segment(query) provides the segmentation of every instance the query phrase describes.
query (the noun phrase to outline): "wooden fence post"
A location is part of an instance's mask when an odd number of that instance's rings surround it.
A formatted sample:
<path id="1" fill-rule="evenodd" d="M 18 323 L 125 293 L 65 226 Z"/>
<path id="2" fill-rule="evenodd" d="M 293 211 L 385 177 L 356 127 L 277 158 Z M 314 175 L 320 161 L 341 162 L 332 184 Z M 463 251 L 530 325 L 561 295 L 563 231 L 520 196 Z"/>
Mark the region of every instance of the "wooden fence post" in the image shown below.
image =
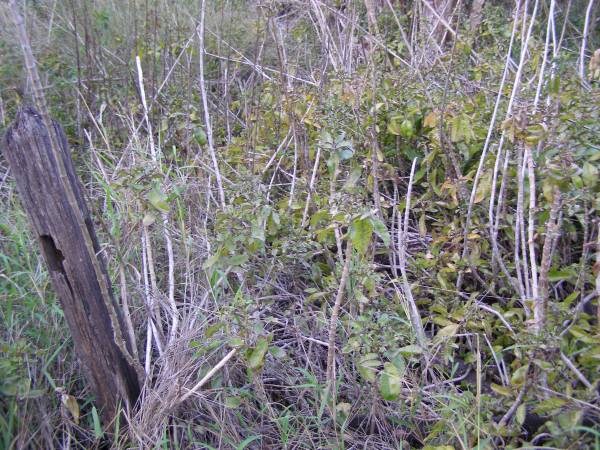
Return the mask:
<path id="1" fill-rule="evenodd" d="M 139 364 L 132 359 L 131 342 L 126 342 L 122 316 L 113 296 L 111 285 L 89 213 L 85 203 L 81 185 L 75 172 L 65 135 L 60 125 L 54 121 L 46 120 L 32 108 L 25 108 L 18 112 L 15 122 L 8 129 L 3 140 L 3 152 L 10 165 L 22 203 L 29 217 L 39 241 L 56 292 L 60 301 L 73 338 L 75 349 L 106 420 L 112 420 L 118 411 L 119 400 L 125 407 L 133 407 L 139 395 L 141 374 L 136 370 Z M 52 131 L 44 124 L 51 124 Z"/>

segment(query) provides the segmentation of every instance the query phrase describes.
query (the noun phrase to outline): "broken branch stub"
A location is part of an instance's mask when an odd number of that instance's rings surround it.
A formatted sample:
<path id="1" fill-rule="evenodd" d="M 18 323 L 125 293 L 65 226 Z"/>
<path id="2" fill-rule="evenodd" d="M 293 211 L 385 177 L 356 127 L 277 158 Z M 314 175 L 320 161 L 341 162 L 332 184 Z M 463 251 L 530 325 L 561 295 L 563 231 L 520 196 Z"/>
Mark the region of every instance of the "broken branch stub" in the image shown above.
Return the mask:
<path id="1" fill-rule="evenodd" d="M 75 349 L 106 420 L 112 420 L 118 411 L 119 401 L 128 408 L 134 405 L 140 393 L 140 378 L 136 363 L 131 356 L 131 341 L 126 343 L 122 316 L 113 296 L 110 282 L 91 218 L 85 203 L 81 185 L 75 172 L 64 132 L 57 122 L 44 119 L 37 111 L 29 107 L 18 112 L 14 123 L 8 128 L 3 141 L 3 152 L 10 165 L 21 200 L 36 233 L 56 291 L 73 338 Z"/>

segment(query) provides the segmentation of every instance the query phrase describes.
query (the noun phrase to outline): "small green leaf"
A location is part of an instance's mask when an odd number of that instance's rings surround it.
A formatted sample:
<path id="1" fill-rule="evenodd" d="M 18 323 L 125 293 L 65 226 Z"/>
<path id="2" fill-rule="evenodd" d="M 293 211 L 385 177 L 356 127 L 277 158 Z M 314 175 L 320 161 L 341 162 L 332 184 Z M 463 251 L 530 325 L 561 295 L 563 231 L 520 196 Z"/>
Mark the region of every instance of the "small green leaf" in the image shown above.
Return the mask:
<path id="1" fill-rule="evenodd" d="M 331 294 L 328 292 L 319 292 L 321 291 L 310 294 L 306 299 L 305 298 L 306 303 L 310 303 L 327 296 Z"/>
<path id="2" fill-rule="evenodd" d="M 427 233 L 426 219 L 425 214 L 421 214 L 420 218 L 419 219 L 419 235 L 422 237 L 426 237 Z"/>
<path id="3" fill-rule="evenodd" d="M 345 402 L 341 402 L 336 405 L 336 411 L 341 414 L 341 415 L 346 417 L 350 414 L 352 407 L 353 406 L 349 403 Z"/>
<path id="4" fill-rule="evenodd" d="M 361 358 L 358 362 L 358 370 L 361 376 L 366 380 L 370 382 L 374 382 L 376 377 L 376 370 L 381 364 L 377 354 L 375 353 L 368 353 Z"/>
<path id="5" fill-rule="evenodd" d="M 400 135 L 404 137 L 409 138 L 413 136 L 414 134 L 414 127 L 413 123 L 410 119 L 406 119 L 401 123 L 400 128 Z"/>
<path id="6" fill-rule="evenodd" d="M 226 408 L 233 409 L 239 407 L 243 400 L 239 397 L 232 397 L 234 396 L 225 398 L 224 404 Z"/>
<path id="7" fill-rule="evenodd" d="M 571 273 L 570 272 L 566 270 L 561 270 L 553 269 L 548 271 L 548 280 L 552 282 L 555 282 L 569 279 L 571 277 Z"/>
<path id="8" fill-rule="evenodd" d="M 513 374 L 511 378 L 511 384 L 514 385 L 518 386 L 522 385 L 525 381 L 528 372 L 529 366 L 525 365 L 517 369 Z"/>
<path id="9" fill-rule="evenodd" d="M 571 410 L 561 413 L 558 417 L 558 422 L 562 430 L 568 432 L 573 430 L 579 423 L 581 419 L 583 412 L 580 410 Z"/>
<path id="10" fill-rule="evenodd" d="M 80 410 L 79 405 L 75 397 L 69 394 L 62 393 L 61 399 L 63 404 L 71 414 L 73 419 L 76 424 L 79 424 Z"/>
<path id="11" fill-rule="evenodd" d="M 286 357 L 286 352 L 283 348 L 275 346 L 269 348 L 269 353 L 274 357 L 277 359 L 282 359 Z"/>
<path id="12" fill-rule="evenodd" d="M 217 332 L 223 328 L 225 324 L 222 322 L 218 322 L 215 324 L 211 325 L 206 328 L 204 335 L 206 338 L 210 338 L 216 334 Z"/>
<path id="13" fill-rule="evenodd" d="M 39 398 L 43 396 L 47 393 L 45 390 L 41 389 L 29 389 L 24 392 L 19 394 L 19 399 L 32 399 Z"/>
<path id="14" fill-rule="evenodd" d="M 253 370 L 256 370 L 263 366 L 264 358 L 267 352 L 268 348 L 268 339 L 263 337 L 259 339 L 255 347 L 251 352 L 248 358 L 248 367 Z"/>
<path id="15" fill-rule="evenodd" d="M 243 346 L 244 345 L 244 341 L 242 338 L 236 337 L 234 337 L 228 340 L 229 345 L 234 348 L 239 348 Z"/>
<path id="16" fill-rule="evenodd" d="M 93 406 L 92 409 L 92 418 L 93 422 L 94 432 L 95 439 L 99 439 L 102 438 L 104 433 L 102 429 L 101 423 L 99 417 L 98 412 L 95 406 Z"/>
<path id="17" fill-rule="evenodd" d="M 143 220 L 143 225 L 147 227 L 151 225 L 155 222 L 156 218 L 156 216 L 154 213 L 150 212 L 149 212 L 145 214 Z"/>
<path id="18" fill-rule="evenodd" d="M 349 236 L 354 246 L 361 254 L 365 254 L 367 250 L 370 243 L 373 230 L 373 225 L 369 219 L 360 219 L 360 218 L 353 221 L 350 227 Z"/>
<path id="19" fill-rule="evenodd" d="M 338 153 L 336 152 L 331 154 L 326 163 L 328 168 L 329 173 L 332 174 L 336 171 L 339 166 L 340 161 L 340 157 Z"/>
<path id="20" fill-rule="evenodd" d="M 388 124 L 388 125 L 387 129 L 389 133 L 398 136 L 400 136 L 402 132 L 401 130 L 399 121 L 397 120 L 392 119 Z"/>
<path id="21" fill-rule="evenodd" d="M 565 405 L 567 401 L 563 399 L 554 397 L 554 398 L 545 399 L 540 402 L 535 406 L 534 411 L 539 414 L 543 414 L 547 412 L 557 413 L 561 407 Z"/>
<path id="22" fill-rule="evenodd" d="M 217 253 L 208 258 L 203 265 L 202 268 L 205 270 L 211 267 L 219 260 L 220 256 L 221 256 L 219 252 L 217 252 Z"/>
<path id="23" fill-rule="evenodd" d="M 557 75 L 552 74 L 554 75 L 552 76 L 548 84 L 548 89 L 551 94 L 555 95 L 559 93 L 560 87 L 560 77 Z"/>
<path id="24" fill-rule="evenodd" d="M 398 353 L 404 356 L 407 356 L 419 354 L 423 353 L 423 349 L 420 346 L 412 344 L 414 345 L 409 345 L 398 349 Z"/>
<path id="25" fill-rule="evenodd" d="M 406 371 L 406 363 L 403 357 L 399 354 L 391 358 L 391 362 L 398 370 L 401 376 L 403 377 Z"/>
<path id="26" fill-rule="evenodd" d="M 241 450 L 245 449 L 248 445 L 256 440 L 260 439 L 263 437 L 259 435 L 253 435 L 255 436 L 251 436 L 245 439 L 237 446 L 236 445 L 236 450 Z"/>
<path id="27" fill-rule="evenodd" d="M 579 296 L 580 292 L 579 291 L 575 291 L 568 296 L 567 296 L 563 302 L 564 305 L 568 307 L 570 307 L 570 306 L 575 299 Z"/>
<path id="28" fill-rule="evenodd" d="M 380 393 L 385 400 L 392 401 L 396 400 L 401 393 L 402 385 L 402 377 L 397 367 L 388 362 L 384 364 L 384 369 L 381 374 L 380 379 Z"/>
<path id="29" fill-rule="evenodd" d="M 525 404 L 521 404 L 517 409 L 515 416 L 516 421 L 519 425 L 523 425 L 526 415 L 526 406 Z"/>
<path id="30" fill-rule="evenodd" d="M 207 139 L 207 135 L 206 134 L 202 128 L 197 128 L 194 132 L 194 138 L 199 145 L 202 146 L 206 145 L 208 141 Z"/>
<path id="31" fill-rule="evenodd" d="M 156 187 L 148 193 L 147 198 L 151 205 L 158 210 L 162 212 L 169 212 L 169 207 L 166 201 L 167 199 L 166 195 L 158 188 Z"/>
<path id="32" fill-rule="evenodd" d="M 350 174 L 347 179 L 343 187 L 344 192 L 345 191 L 351 191 L 355 186 L 361 176 L 361 168 L 359 167 L 355 167 Z"/>
<path id="33" fill-rule="evenodd" d="M 331 147 L 333 143 L 333 139 L 331 135 L 328 131 L 323 130 L 320 137 L 320 145 L 323 147 Z"/>
<path id="34" fill-rule="evenodd" d="M 587 162 L 583 165 L 582 177 L 584 182 L 586 186 L 590 187 L 594 187 L 598 180 L 598 169 L 593 165 Z"/>
<path id="35" fill-rule="evenodd" d="M 383 243 L 387 248 L 390 244 L 390 235 L 388 230 L 384 223 L 380 219 L 376 217 L 372 217 L 371 222 L 374 231 L 379 237 Z"/>
<path id="36" fill-rule="evenodd" d="M 230 257 L 228 261 L 228 264 L 232 266 L 240 266 L 249 260 L 248 255 L 244 254 L 241 255 L 235 255 Z"/>
<path id="37" fill-rule="evenodd" d="M 459 328 L 459 324 L 456 324 L 452 323 L 440 329 L 436 336 L 437 341 L 438 340 L 442 340 L 440 339 L 448 337 L 453 337 L 457 332 Z"/>
<path id="38" fill-rule="evenodd" d="M 458 142 L 462 137 L 463 136 L 461 122 L 459 116 L 455 116 L 450 120 L 451 126 L 451 135 L 450 137 L 452 142 Z"/>
<path id="39" fill-rule="evenodd" d="M 340 150 L 339 149 L 338 153 L 340 161 L 348 160 L 348 159 L 352 158 L 352 157 L 354 153 L 353 149 L 349 148 L 345 148 Z"/>
<path id="40" fill-rule="evenodd" d="M 491 383 L 490 386 L 493 391 L 503 396 L 509 396 L 513 393 L 512 392 L 511 388 L 493 383 Z"/>
<path id="41" fill-rule="evenodd" d="M 538 359 L 534 359 L 533 362 L 539 367 L 544 370 L 549 370 L 553 368 L 554 367 L 552 363 Z"/>

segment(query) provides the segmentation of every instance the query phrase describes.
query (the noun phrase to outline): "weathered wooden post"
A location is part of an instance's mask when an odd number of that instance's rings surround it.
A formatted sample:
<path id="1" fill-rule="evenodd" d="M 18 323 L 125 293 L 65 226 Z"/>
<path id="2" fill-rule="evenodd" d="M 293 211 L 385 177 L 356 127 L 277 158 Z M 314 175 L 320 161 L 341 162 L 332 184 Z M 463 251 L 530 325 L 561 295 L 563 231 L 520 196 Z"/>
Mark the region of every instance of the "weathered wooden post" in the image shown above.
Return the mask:
<path id="1" fill-rule="evenodd" d="M 14 177 L 21 200 L 35 231 L 73 338 L 75 349 L 103 412 L 104 419 L 112 420 L 117 412 L 119 400 L 125 406 L 133 406 L 139 396 L 140 386 L 136 365 L 131 356 L 131 342 L 126 342 L 122 317 L 113 296 L 110 282 L 88 210 L 85 204 L 81 185 L 75 172 L 64 132 L 59 124 L 43 117 L 32 108 L 24 108 L 17 115 L 15 122 L 6 132 L 2 147 Z"/>

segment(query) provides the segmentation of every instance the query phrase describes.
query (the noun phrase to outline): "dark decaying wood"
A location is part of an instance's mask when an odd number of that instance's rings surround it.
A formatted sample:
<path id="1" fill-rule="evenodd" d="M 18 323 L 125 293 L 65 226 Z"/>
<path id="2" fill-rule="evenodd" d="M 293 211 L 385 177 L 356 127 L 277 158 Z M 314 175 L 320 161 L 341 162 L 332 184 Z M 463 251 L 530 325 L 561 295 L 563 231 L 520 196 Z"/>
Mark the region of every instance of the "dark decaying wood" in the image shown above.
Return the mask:
<path id="1" fill-rule="evenodd" d="M 74 341 L 74 346 L 105 418 L 112 419 L 117 411 L 119 402 L 124 406 L 133 406 L 139 395 L 140 385 L 136 365 L 131 357 L 131 344 L 123 339 L 123 320 L 113 296 L 110 282 L 89 213 L 84 201 L 81 185 L 76 175 L 64 133 L 60 125 L 54 121 L 46 120 L 32 108 L 25 108 L 17 114 L 15 122 L 7 131 L 2 144 L 2 150 L 10 165 L 22 203 L 29 217 L 39 241 L 56 292 L 59 298 Z M 53 131 L 44 126 L 50 123 Z"/>

